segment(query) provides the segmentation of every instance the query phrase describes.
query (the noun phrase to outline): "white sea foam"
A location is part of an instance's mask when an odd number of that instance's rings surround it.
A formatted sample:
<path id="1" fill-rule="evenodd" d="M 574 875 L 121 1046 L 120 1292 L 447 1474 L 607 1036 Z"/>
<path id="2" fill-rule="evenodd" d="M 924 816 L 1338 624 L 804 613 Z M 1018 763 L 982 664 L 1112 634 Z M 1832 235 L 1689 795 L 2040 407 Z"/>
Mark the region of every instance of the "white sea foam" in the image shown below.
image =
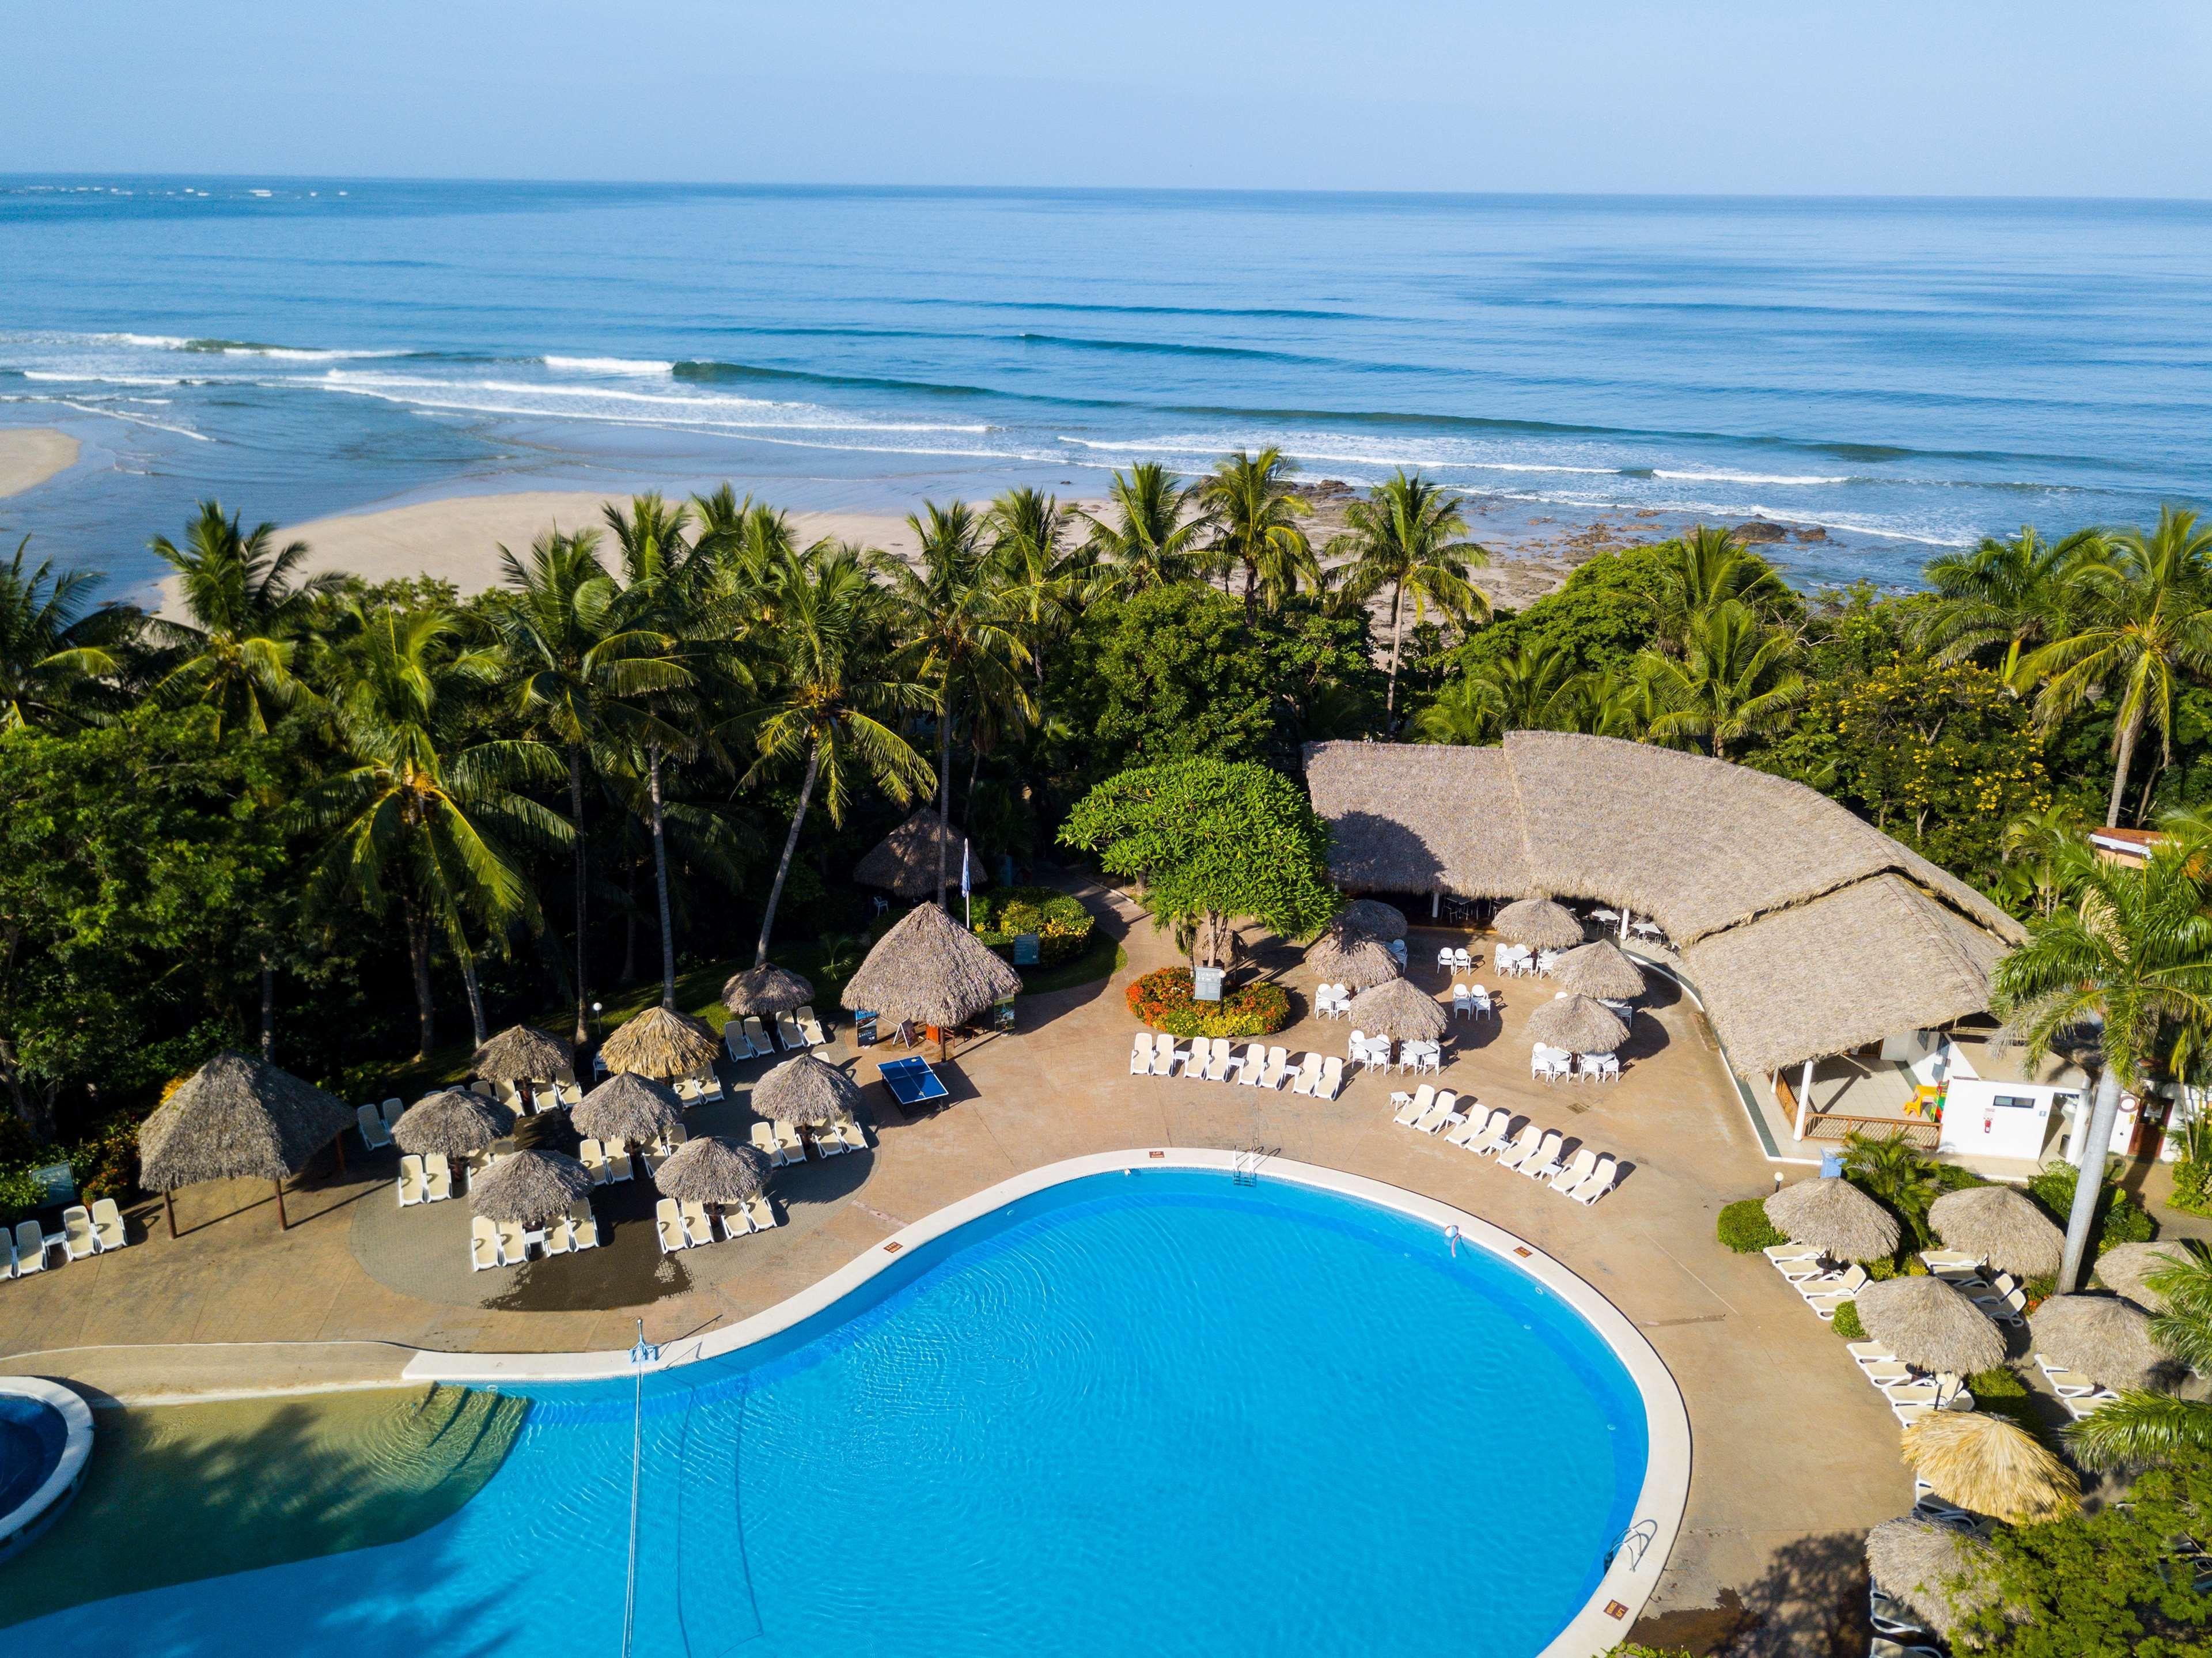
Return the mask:
<path id="1" fill-rule="evenodd" d="M 1651 474 L 1655 478 L 1675 481 L 1717 482 L 1784 486 L 1816 486 L 1844 484 L 1855 481 L 1850 476 L 1787 475 L 1753 474 L 1731 471 L 1698 471 L 1653 469 Z"/>
<path id="2" fill-rule="evenodd" d="M 556 370 L 613 375 L 666 376 L 673 372 L 673 361 L 604 357 L 581 357 L 547 355 L 541 360 L 547 367 Z"/>
<path id="3" fill-rule="evenodd" d="M 82 385 L 87 384 L 137 387 L 170 387 L 190 384 L 187 380 L 173 376 L 140 376 L 83 373 L 68 373 L 38 370 L 23 370 L 22 375 L 27 380 Z"/>
<path id="4" fill-rule="evenodd" d="M 50 399 L 30 399 L 35 401 L 51 401 L 60 406 L 74 409 L 79 411 L 167 432 L 198 441 L 210 442 L 215 440 L 212 437 L 186 427 L 167 423 L 125 413 L 117 409 L 89 404 L 59 397 Z"/>
<path id="5" fill-rule="evenodd" d="M 623 424 L 670 424 L 690 427 L 901 433 L 987 433 L 989 424 L 868 420 L 805 403 L 783 403 L 721 394 L 647 393 L 608 386 L 554 385 L 500 380 L 447 380 L 424 377 L 332 369 L 315 383 L 327 389 L 428 408 L 468 412 Z"/>

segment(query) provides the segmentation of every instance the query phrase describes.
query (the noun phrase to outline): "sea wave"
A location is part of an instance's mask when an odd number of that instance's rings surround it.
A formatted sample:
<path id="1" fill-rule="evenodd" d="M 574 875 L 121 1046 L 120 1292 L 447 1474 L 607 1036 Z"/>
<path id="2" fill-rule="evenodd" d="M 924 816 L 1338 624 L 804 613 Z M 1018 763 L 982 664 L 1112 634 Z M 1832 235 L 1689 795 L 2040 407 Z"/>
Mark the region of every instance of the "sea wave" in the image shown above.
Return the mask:
<path id="1" fill-rule="evenodd" d="M 539 360 L 550 369 L 612 375 L 635 375 L 657 378 L 670 374 L 674 367 L 673 361 L 604 357 L 549 355 Z"/>
<path id="2" fill-rule="evenodd" d="M 540 418 L 591 420 L 633 424 L 678 424 L 690 427 L 901 433 L 987 433 L 988 424 L 886 421 L 847 415 L 817 405 L 723 396 L 675 396 L 617 388 L 494 380 L 453 380 L 331 369 L 316 383 L 331 391 L 380 398 L 390 402 L 458 411 Z"/>
<path id="3" fill-rule="evenodd" d="M 1656 468 L 1647 470 L 1650 476 L 1659 479 L 1691 482 L 1712 482 L 1787 486 L 1827 486 L 1846 484 L 1859 481 L 1850 475 L 1831 476 L 1812 475 L 1772 475 L 1722 471 L 1681 471 Z"/>

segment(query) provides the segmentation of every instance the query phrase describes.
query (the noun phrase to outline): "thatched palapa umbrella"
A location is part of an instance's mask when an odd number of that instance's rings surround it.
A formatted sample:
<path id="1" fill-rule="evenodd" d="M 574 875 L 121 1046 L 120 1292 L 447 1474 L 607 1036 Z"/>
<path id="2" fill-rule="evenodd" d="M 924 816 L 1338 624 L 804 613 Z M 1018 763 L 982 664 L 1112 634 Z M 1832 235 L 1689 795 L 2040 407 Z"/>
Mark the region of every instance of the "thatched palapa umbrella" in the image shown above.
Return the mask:
<path id="1" fill-rule="evenodd" d="M 1789 1186 L 1765 1199 L 1763 1206 L 1769 1221 L 1794 1242 L 1813 1245 L 1838 1260 L 1865 1260 L 1887 1256 L 1896 1249 L 1899 1235 L 1898 1221 L 1877 1203 L 1841 1177 L 1816 1177 Z"/>
<path id="2" fill-rule="evenodd" d="M 2028 1277 L 2055 1273 L 2060 1265 L 2064 1235 L 2032 1200 L 2008 1186 L 1990 1185 L 1951 1191 L 1936 1199 L 1929 1209 L 1930 1224 L 1947 1247 L 1982 1255 L 2000 1270 Z"/>
<path id="3" fill-rule="evenodd" d="M 942 868 L 947 885 L 957 883 L 964 837 L 957 824 L 945 832 L 935 811 L 925 807 L 915 811 L 860 860 L 854 871 L 854 879 L 860 884 L 886 890 L 905 898 L 934 898 L 939 890 L 939 837 L 946 842 Z M 979 859 L 970 861 L 970 885 L 988 884 Z"/>
<path id="4" fill-rule="evenodd" d="M 1903 1430 L 1904 1460 L 1946 1500 L 1973 1511 L 2018 1524 L 2063 1518 L 2079 1511 L 2081 1485 L 2075 1473 L 2033 1435 L 2008 1418 L 1981 1412 L 1931 1411 Z"/>
<path id="5" fill-rule="evenodd" d="M 662 1140 L 669 1129 L 681 1123 L 682 1108 L 677 1094 L 665 1083 L 632 1072 L 617 1073 L 585 1096 L 570 1112 L 570 1121 L 579 1133 L 604 1141 L 648 1144 Z"/>
<path id="6" fill-rule="evenodd" d="M 2191 1264 L 2194 1257 L 2185 1242 L 2141 1242 L 2115 1245 L 2105 1250 L 2094 1261 L 2094 1275 L 2105 1286 L 2155 1315 L 2169 1311 L 2166 1297 L 2149 1285 L 2148 1278 L 2160 1272 Z"/>
<path id="7" fill-rule="evenodd" d="M 772 963 L 765 963 L 733 975 L 723 987 L 722 1001 L 731 1013 L 740 1016 L 789 1012 L 811 1003 L 815 991 L 805 977 Z"/>
<path id="8" fill-rule="evenodd" d="M 1021 978 L 1008 963 L 934 904 L 919 905 L 889 930 L 870 952 L 842 991 L 842 1005 L 852 1011 L 872 1011 L 893 1023 L 917 1023 L 938 1032 L 941 1060 L 949 1053 L 949 1031 L 1021 991 Z"/>
<path id="9" fill-rule="evenodd" d="M 1446 1011 L 1434 998 L 1402 978 L 1394 978 L 1354 996 L 1349 1005 L 1349 1018 L 1353 1024 L 1370 1035 L 1381 1035 L 1398 1041 L 1434 1041 L 1443 1034 L 1448 1022 Z"/>
<path id="10" fill-rule="evenodd" d="M 2005 1361 L 2005 1342 L 1996 1326 L 1954 1286 L 1936 1277 L 1907 1276 L 1868 1284 L 1854 1297 L 1859 1321 L 1871 1339 L 1884 1343 L 1901 1361 L 1924 1370 L 1966 1375 L 1995 1368 Z M 1802 1184 L 1843 1185 L 1838 1179 Z"/>
<path id="11" fill-rule="evenodd" d="M 514 1222 L 527 1227 L 542 1226 L 566 1213 L 578 1199 L 588 1197 L 592 1186 L 591 1176 L 582 1163 L 561 1153 L 533 1149 L 502 1157 L 471 1182 L 469 1200 L 472 1213 L 491 1220 Z"/>
<path id="12" fill-rule="evenodd" d="M 769 1070 L 756 1084 L 750 1097 L 752 1108 L 760 1118 L 783 1121 L 810 1127 L 823 1127 L 854 1111 L 862 1096 L 860 1084 L 841 1070 L 807 1053 L 784 1061 Z"/>
<path id="13" fill-rule="evenodd" d="M 1643 993 L 1646 985 L 1643 971 L 1611 941 L 1602 939 L 1565 950 L 1555 963 L 1551 977 L 1567 990 L 1604 1000 L 1631 1001 Z"/>
<path id="14" fill-rule="evenodd" d="M 1539 1006 L 1528 1018 L 1527 1032 L 1531 1041 L 1582 1054 L 1614 1054 L 1628 1036 L 1628 1027 L 1617 1014 L 1590 997 L 1570 992 Z"/>
<path id="15" fill-rule="evenodd" d="M 754 1150 L 717 1137 L 703 1136 L 680 1145 L 653 1177 L 654 1183 L 664 1194 L 681 1201 L 720 1204 L 742 1204 L 759 1196 L 765 1187 L 765 1163 Z"/>
<path id="16" fill-rule="evenodd" d="M 1359 899 L 1348 903 L 1334 918 L 1334 926 L 1346 934 L 1364 936 L 1385 941 L 1404 938 L 1407 930 L 1407 916 L 1395 907 L 1376 900 Z"/>
<path id="17" fill-rule="evenodd" d="M 407 1109 L 392 1128 L 392 1137 L 404 1151 L 419 1156 L 442 1155 L 450 1158 L 463 1157 L 484 1150 L 514 1130 L 517 1114 L 509 1108 L 467 1090 L 445 1090 L 426 1096 Z"/>
<path id="18" fill-rule="evenodd" d="M 171 1236 L 176 1236 L 173 1194 L 178 1187 L 222 1178 L 266 1178 L 274 1183 L 281 1230 L 287 1229 L 283 1181 L 299 1172 L 322 1147 L 337 1143 L 341 1173 L 343 1168 L 343 1132 L 354 1124 L 354 1116 L 337 1098 L 270 1064 L 233 1050 L 212 1057 L 144 1121 L 138 1130 L 142 1186 L 163 1192 Z"/>
<path id="19" fill-rule="evenodd" d="M 1492 925 L 1497 934 L 1510 942 L 1534 948 L 1567 949 L 1583 944 L 1585 936 L 1583 923 L 1570 912 L 1547 898 L 1534 897 L 1514 902 L 1498 912 Z"/>
<path id="20" fill-rule="evenodd" d="M 1994 1549 L 1980 1538 L 1959 1529 L 1908 1516 L 1883 1522 L 1869 1533 L 1865 1554 L 1874 1582 L 1890 1595 L 1909 1606 L 1932 1630 L 1947 1637 L 1996 1597 L 1993 1576 L 1998 1561 Z"/>
<path id="21" fill-rule="evenodd" d="M 538 1029 L 518 1024 L 499 1033 L 477 1049 L 471 1061 L 472 1074 L 489 1080 L 517 1083 L 573 1079 L 572 1053 L 568 1045 Z"/>
<path id="22" fill-rule="evenodd" d="M 2154 1388 L 2178 1378 L 2181 1367 L 2151 1339 L 2149 1315 L 2115 1297 L 2070 1293 L 2045 1299 L 2030 1316 L 2030 1333 L 2037 1352 L 2069 1369 L 2084 1373 L 2103 1386 L 2117 1389 Z"/>
<path id="23" fill-rule="evenodd" d="M 712 1063 L 719 1048 L 714 1032 L 701 1020 L 665 1008 L 653 1007 L 628 1021 L 603 1044 L 599 1054 L 611 1072 L 629 1072 L 663 1078 L 696 1074 Z"/>
<path id="24" fill-rule="evenodd" d="M 1369 989 L 1401 975 L 1401 969 L 1394 955 L 1370 935 L 1348 932 L 1340 926 L 1333 926 L 1306 952 L 1305 962 L 1325 983 L 1341 982 L 1356 993 Z"/>

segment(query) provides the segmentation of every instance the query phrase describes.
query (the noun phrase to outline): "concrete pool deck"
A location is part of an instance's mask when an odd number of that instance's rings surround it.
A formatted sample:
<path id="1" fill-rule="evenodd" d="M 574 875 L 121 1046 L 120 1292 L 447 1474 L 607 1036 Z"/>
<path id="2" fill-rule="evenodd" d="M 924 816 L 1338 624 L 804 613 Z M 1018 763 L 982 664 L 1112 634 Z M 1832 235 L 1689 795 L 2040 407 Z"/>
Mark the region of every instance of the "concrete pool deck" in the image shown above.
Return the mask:
<path id="1" fill-rule="evenodd" d="M 1673 986 L 1656 981 L 1617 1084 L 1575 1087 L 1530 1082 L 1522 1023 L 1551 993 L 1546 981 L 1474 975 L 1505 998 L 1502 1019 L 1456 1025 L 1442 1083 L 1620 1156 L 1626 1175 L 1616 1192 L 1587 1209 L 1442 1142 L 1393 1125 L 1387 1097 L 1405 1078 L 1357 1075 L 1336 1101 L 1127 1073 L 1133 1023 L 1120 993 L 1131 976 L 1170 962 L 1172 945 L 1120 894 L 1089 890 L 1130 956 L 1111 981 L 1023 1001 L 1024 1029 L 957 1052 L 945 1108 L 909 1121 L 886 1098 L 865 1057 L 871 1151 L 781 1173 L 775 1188 L 785 1226 L 681 1257 L 683 1286 L 627 1307 L 507 1311 L 511 1273 L 466 1272 L 460 1204 L 398 1211 L 384 1163 L 287 1193 L 294 1228 L 279 1235 L 267 1186 L 194 1188 L 179 1194 L 179 1241 L 134 1217 L 131 1248 L 0 1286 L 0 1370 L 61 1376 L 119 1399 L 146 1400 L 397 1383 L 415 1352 L 571 1351 L 628 1348 L 642 1316 L 649 1339 L 672 1343 L 742 1321 L 831 1275 L 905 1227 L 1010 1177 L 1067 1158 L 1155 1146 L 1251 1146 L 1435 1199 L 1528 1240 L 1592 1286 L 1646 1335 L 1675 1379 L 1688 1409 L 1697 1455 L 1682 1527 L 1647 1616 L 1741 1605 L 1766 1621 L 1754 1650 L 1824 1651 L 1838 1608 L 1861 1578 L 1864 1531 L 1911 1504 L 1894 1419 L 1834 1339 L 1762 1260 L 1722 1251 L 1711 1230 L 1720 1206 L 1771 1190 L 1773 1174 L 1699 1017 Z M 1349 1028 L 1306 1011 L 1312 978 L 1275 945 L 1259 952 L 1297 991 L 1301 1020 L 1276 1041 L 1340 1054 Z M 695 1133 L 749 1121 L 742 1095 L 765 1066 L 756 1061 L 713 1123 L 692 1112 Z M 1415 985 L 1443 987 L 1431 964 L 1441 934 L 1418 928 L 1410 945 Z M 578 1256 L 527 1269 L 544 1278 L 589 1259 Z M 852 1060 L 848 1026 L 833 1056 Z"/>

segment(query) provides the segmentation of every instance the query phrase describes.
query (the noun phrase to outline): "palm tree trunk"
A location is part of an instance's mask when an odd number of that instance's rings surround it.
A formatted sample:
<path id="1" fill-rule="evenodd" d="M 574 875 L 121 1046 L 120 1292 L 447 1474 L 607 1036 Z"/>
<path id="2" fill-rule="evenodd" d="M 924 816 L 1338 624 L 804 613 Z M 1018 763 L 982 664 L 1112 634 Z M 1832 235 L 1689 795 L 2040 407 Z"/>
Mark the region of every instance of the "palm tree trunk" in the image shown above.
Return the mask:
<path id="1" fill-rule="evenodd" d="M 1386 695 L 1386 716 L 1385 736 L 1389 735 L 1394 723 L 1395 683 L 1399 673 L 1401 642 L 1403 583 L 1402 577 L 1395 586 L 1392 614 L 1392 640 L 1388 689 Z"/>
<path id="2" fill-rule="evenodd" d="M 2140 709 L 2134 711 L 2121 727 L 2112 784 L 2109 801 L 2106 827 L 2112 828 L 2118 825 L 2125 784 L 2132 757 L 2132 753 L 2142 718 Z"/>
<path id="3" fill-rule="evenodd" d="M 974 794 L 980 767 L 981 755 L 980 744 L 973 742 L 971 734 L 971 768 L 964 798 L 963 815 L 972 821 Z"/>
<path id="4" fill-rule="evenodd" d="M 657 744 L 648 747 L 648 791 L 662 960 L 663 1008 L 675 1009 L 675 977 L 672 916 L 664 835 L 664 806 L 661 780 L 661 751 Z"/>
<path id="5" fill-rule="evenodd" d="M 459 957 L 471 1016 L 474 1046 L 480 1048 L 488 1039 L 487 1021 L 473 952 L 464 943 L 456 945 L 456 952 Z"/>
<path id="6" fill-rule="evenodd" d="M 267 954 L 264 952 L 260 957 L 260 987 L 261 1006 L 260 1045 L 261 1057 L 264 1063 L 273 1061 L 273 969 Z"/>
<path id="7" fill-rule="evenodd" d="M 2077 1163 L 2076 1187 L 2069 1217 L 2061 1266 L 2057 1279 L 2056 1294 L 2070 1294 L 2078 1285 L 2090 1242 L 2090 1234 L 2122 1090 L 2119 1072 L 2108 1057 L 2104 1065 L 2094 1096 L 2090 1120 Z"/>
<path id="8" fill-rule="evenodd" d="M 936 900 L 941 910 L 948 908 L 946 896 L 949 828 L 949 798 L 951 714 L 950 675 L 944 687 L 939 719 L 940 732 L 939 741 L 940 756 L 939 827 L 936 839 L 938 859 Z"/>
<path id="9" fill-rule="evenodd" d="M 580 745 L 571 744 L 567 746 L 570 796 L 574 831 L 574 1013 L 573 1042 L 579 1049 L 588 1042 L 590 1035 L 586 1021 L 587 996 L 586 974 L 586 867 Z"/>
<path id="10" fill-rule="evenodd" d="M 427 920 L 419 915 L 412 901 L 402 904 L 413 988 L 418 1008 L 418 1047 L 415 1058 L 417 1062 L 427 1058 L 434 1043 L 434 1014 L 429 968 L 429 938 Z"/>
<path id="11" fill-rule="evenodd" d="M 810 750 L 809 759 L 798 801 L 767 904 L 757 946 L 755 967 L 766 964 L 772 927 L 819 769 L 820 750 L 818 741 Z"/>
<path id="12" fill-rule="evenodd" d="M 1246 580 L 1243 596 L 1248 625 L 1256 621 L 1258 600 L 1256 589 L 1257 572 L 1256 562 L 1247 562 L 1245 567 Z"/>

